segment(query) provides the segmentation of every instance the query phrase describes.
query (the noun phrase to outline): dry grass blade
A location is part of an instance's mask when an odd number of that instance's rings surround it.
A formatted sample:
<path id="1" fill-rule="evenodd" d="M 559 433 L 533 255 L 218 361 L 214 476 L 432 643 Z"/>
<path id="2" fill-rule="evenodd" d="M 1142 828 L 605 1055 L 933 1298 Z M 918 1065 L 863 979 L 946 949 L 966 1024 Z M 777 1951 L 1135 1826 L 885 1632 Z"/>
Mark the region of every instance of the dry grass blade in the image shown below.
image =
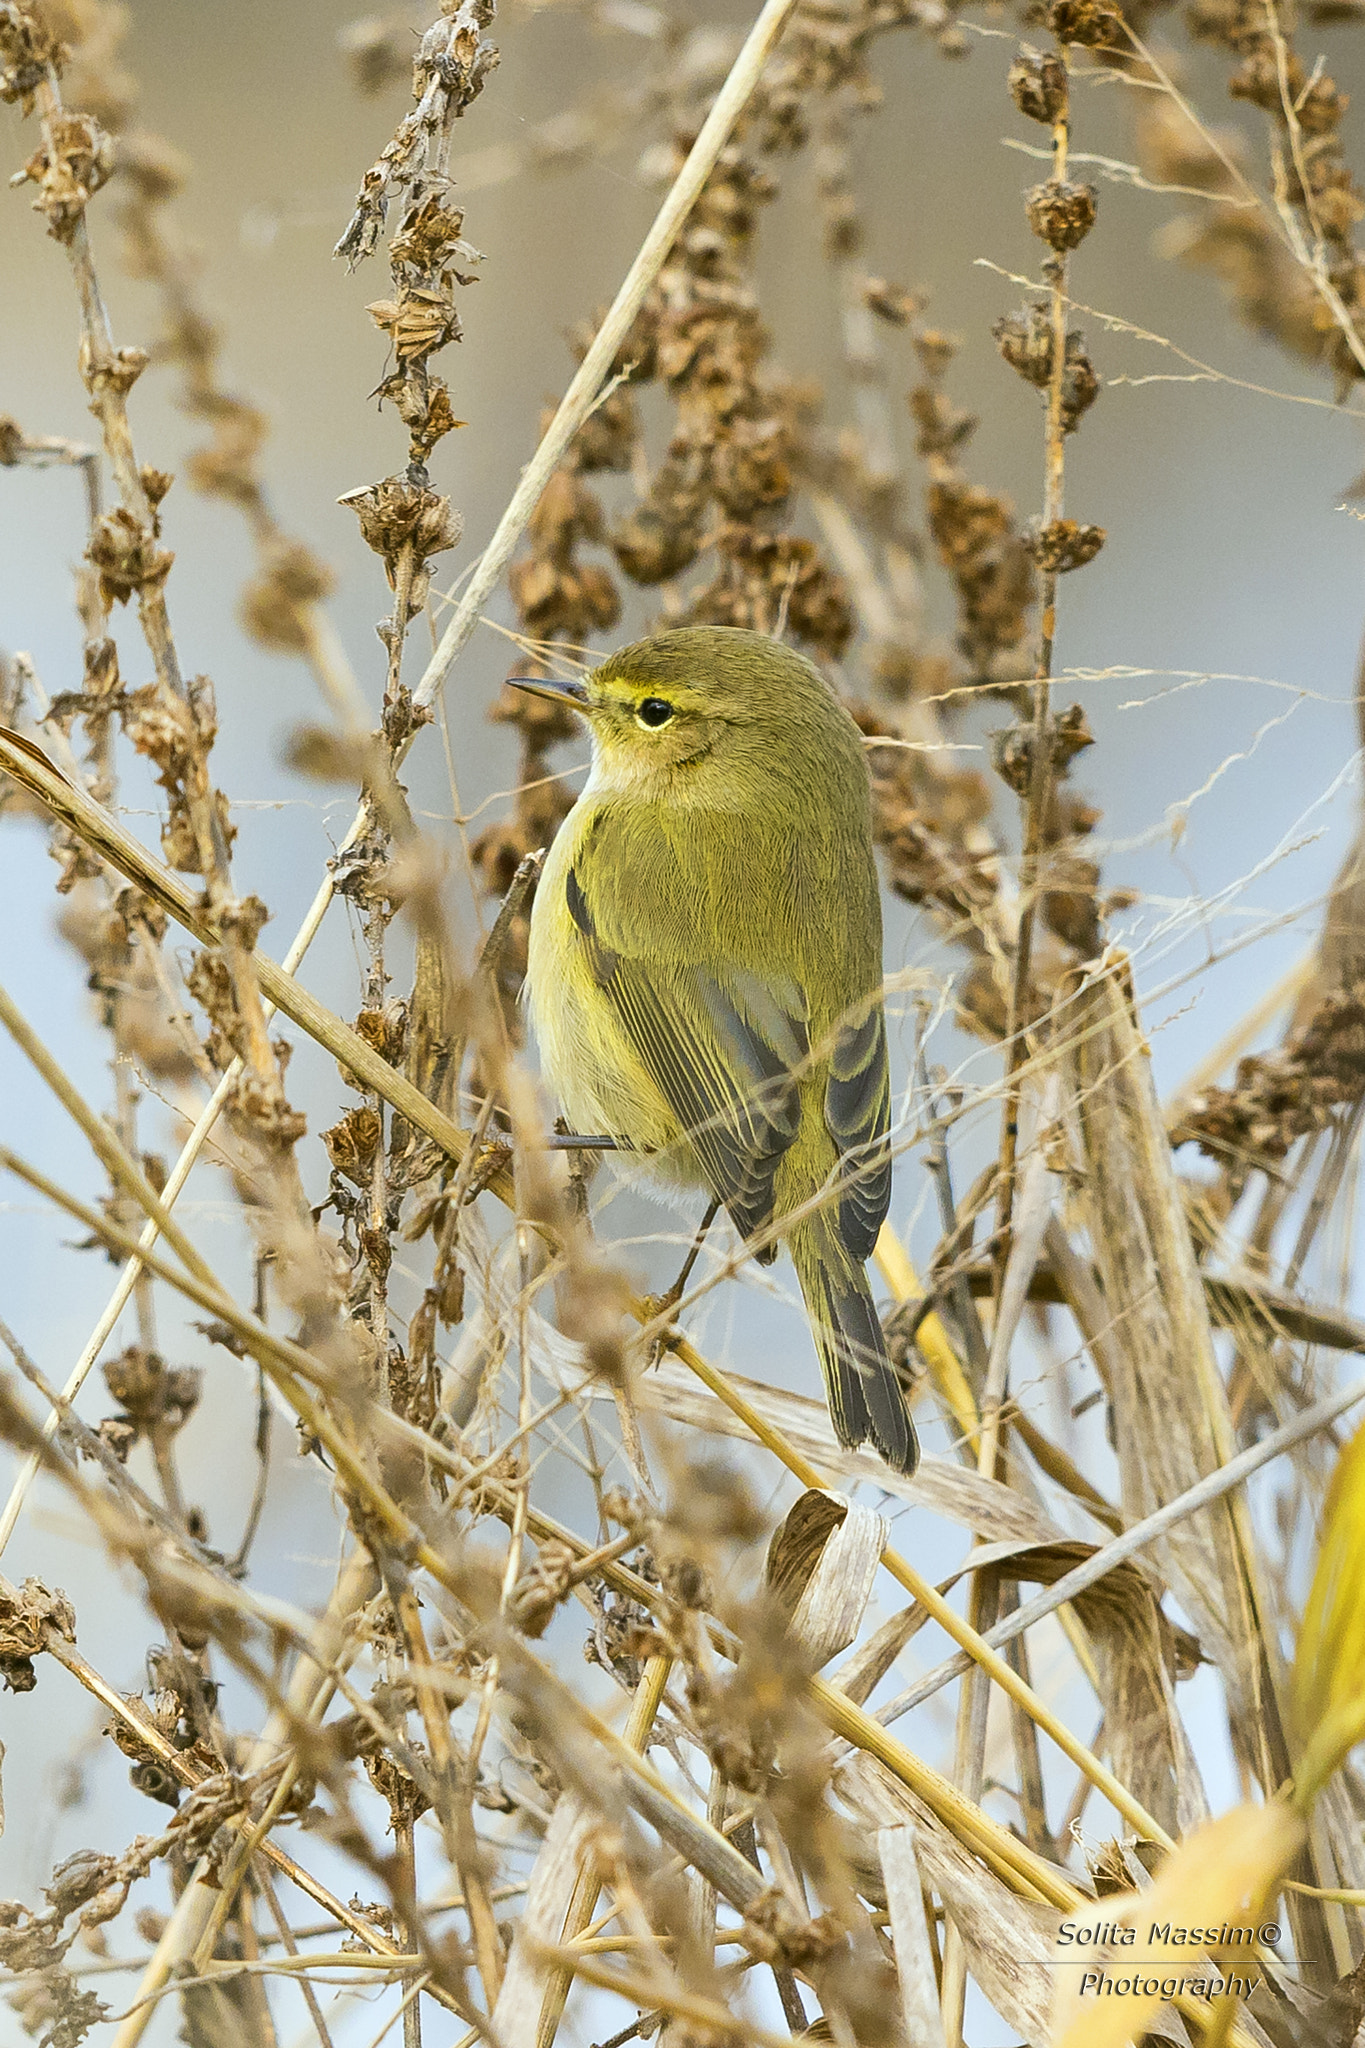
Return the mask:
<path id="1" fill-rule="evenodd" d="M 925 1909 L 924 1881 L 917 1861 L 914 1830 L 908 1826 L 880 1829 L 877 1840 L 887 1897 L 890 1927 L 895 1950 L 906 2035 L 919 2048 L 945 2048 L 933 1949 Z"/>
<path id="2" fill-rule="evenodd" d="M 892 1828 L 912 1823 L 915 1857 L 924 1880 L 941 1896 L 964 1945 L 970 1970 L 1002 2017 L 1034 2048 L 1046 2048 L 1050 2000 L 1049 1962 L 1060 1911 L 1081 1910 L 1082 1896 L 1078 1891 L 1044 1905 L 1035 1898 L 1021 1897 L 972 1856 L 919 1800 L 863 1759 L 842 1775 L 851 1803 L 882 1830 L 880 1840 Z"/>
<path id="3" fill-rule="evenodd" d="M 1201 1283 L 1142 1042 L 1123 975 L 1113 971 L 1077 989 L 1062 1015 L 1071 1054 L 1084 1174 L 1079 1201 L 1103 1290 L 1123 1507 L 1129 1519 L 1142 1519 L 1189 1490 L 1234 1454 L 1226 1398 L 1215 1358 Z M 1183 1516 L 1161 1540 L 1157 1553 L 1162 1569 L 1222 1671 L 1238 1706 L 1256 1719 L 1263 1665 L 1248 1522 L 1225 1501 Z"/>

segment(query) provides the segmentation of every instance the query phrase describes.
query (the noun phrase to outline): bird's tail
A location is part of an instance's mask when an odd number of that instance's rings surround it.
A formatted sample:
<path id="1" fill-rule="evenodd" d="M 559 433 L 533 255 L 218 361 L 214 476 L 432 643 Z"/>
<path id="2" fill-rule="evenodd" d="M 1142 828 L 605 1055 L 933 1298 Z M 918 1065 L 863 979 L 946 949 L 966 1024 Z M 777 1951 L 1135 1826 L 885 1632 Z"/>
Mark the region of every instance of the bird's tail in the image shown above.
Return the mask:
<path id="1" fill-rule="evenodd" d="M 901 1383 L 890 1360 L 864 1270 L 841 1247 L 830 1244 L 823 1218 L 792 1233 L 791 1248 L 821 1363 L 832 1420 L 839 1442 L 852 1449 L 869 1440 L 889 1466 L 907 1477 L 915 1471 L 919 1457 L 918 1439 Z"/>

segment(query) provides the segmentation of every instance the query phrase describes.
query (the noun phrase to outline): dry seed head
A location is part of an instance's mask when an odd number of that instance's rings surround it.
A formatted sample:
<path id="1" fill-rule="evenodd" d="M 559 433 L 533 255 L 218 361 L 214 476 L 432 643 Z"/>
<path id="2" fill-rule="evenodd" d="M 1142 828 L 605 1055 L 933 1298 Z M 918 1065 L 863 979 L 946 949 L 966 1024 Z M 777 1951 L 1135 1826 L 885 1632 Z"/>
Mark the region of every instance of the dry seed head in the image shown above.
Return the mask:
<path id="1" fill-rule="evenodd" d="M 333 1167 L 359 1188 L 368 1189 L 383 1128 L 377 1112 L 367 1104 L 350 1109 L 339 1122 L 321 1134 Z"/>
<path id="2" fill-rule="evenodd" d="M 8 103 L 19 102 L 25 115 L 32 110 L 34 96 L 47 77 L 50 68 L 59 75 L 70 53 L 68 49 L 47 26 L 33 8 L 19 4 L 0 6 L 0 99 Z"/>
<path id="3" fill-rule="evenodd" d="M 354 86 L 367 97 L 377 96 L 391 84 L 410 78 L 413 58 L 412 35 L 402 18 L 386 19 L 376 15 L 362 18 L 346 25 L 337 35 L 338 45 L 347 61 Z"/>
<path id="4" fill-rule="evenodd" d="M 98 573 L 101 600 L 107 609 L 114 603 L 126 604 L 134 594 L 163 584 L 174 560 L 174 554 L 156 546 L 155 533 L 140 525 L 131 513 L 121 506 L 99 516 L 93 524 L 85 555 Z"/>
<path id="5" fill-rule="evenodd" d="M 1008 87 L 1017 107 L 1028 117 L 1038 122 L 1053 126 L 1065 114 L 1068 102 L 1068 81 L 1066 67 L 1061 57 L 1054 52 L 1042 53 L 1023 45 L 1008 71 Z"/>
<path id="6" fill-rule="evenodd" d="M 1104 528 L 1061 518 L 1044 526 L 1033 521 L 1024 533 L 1024 545 L 1041 570 L 1057 574 L 1066 573 L 1085 565 L 1097 555 L 1104 543 Z"/>
<path id="7" fill-rule="evenodd" d="M 700 552 L 703 534 L 704 498 L 694 490 L 669 491 L 666 465 L 655 481 L 652 501 L 620 517 L 612 527 L 609 541 L 622 570 L 635 582 L 647 586 L 666 581 L 688 568 Z"/>
<path id="8" fill-rule="evenodd" d="M 1100 381 L 1086 350 L 1083 337 L 1077 330 L 1067 333 L 1062 389 L 1061 422 L 1064 433 L 1072 433 L 1082 417 L 1099 395 Z"/>
<path id="9" fill-rule="evenodd" d="M 285 1149 L 297 1143 L 307 1132 L 307 1117 L 289 1107 L 278 1078 L 243 1071 L 231 1085 L 227 1101 L 227 1115 L 267 1149 Z M 278 1057 L 282 1045 L 276 1040 L 275 1050 Z"/>
<path id="10" fill-rule="evenodd" d="M 411 547 L 419 569 L 431 556 L 456 546 L 462 533 L 462 518 L 451 506 L 448 498 L 405 477 L 391 476 L 376 484 L 355 489 L 337 500 L 354 510 L 359 520 L 363 539 L 376 552 L 383 556 L 390 587 L 396 587 L 398 562 L 404 548 Z"/>
<path id="11" fill-rule="evenodd" d="M 461 327 L 455 310 L 451 285 L 448 279 L 434 289 L 413 285 L 403 286 L 397 299 L 376 301 L 367 306 L 366 310 L 378 326 L 389 334 L 400 365 L 428 355 L 461 336 Z"/>
<path id="12" fill-rule="evenodd" d="M 146 368 L 150 358 L 146 351 L 136 347 L 121 347 L 111 355 L 107 349 L 94 350 L 87 337 L 82 336 L 78 360 L 82 380 L 93 396 L 98 396 L 107 390 L 125 396 Z"/>
<path id="13" fill-rule="evenodd" d="M 91 115 L 61 109 L 48 121 L 48 138 L 10 182 L 17 185 L 30 180 L 40 188 L 33 206 L 47 217 L 49 234 L 60 242 L 69 243 L 92 196 L 107 182 L 115 165 L 114 140 Z"/>
<path id="14" fill-rule="evenodd" d="M 121 182 L 127 181 L 144 204 L 163 204 L 177 195 L 187 182 L 191 172 L 190 161 L 161 136 L 145 131 L 119 135 L 118 168 Z"/>
<path id="15" fill-rule="evenodd" d="M 238 612 L 247 633 L 262 646 L 288 652 L 303 652 L 309 644 L 307 625 L 309 608 L 325 599 L 334 588 L 335 578 L 317 556 L 302 542 L 282 539 L 269 543 L 261 569 L 244 590 Z"/>
<path id="16" fill-rule="evenodd" d="M 1032 774 L 1033 752 L 1033 726 L 1017 724 L 992 734 L 992 761 L 996 771 L 1021 799 L 1028 795 Z M 1053 772 L 1059 778 L 1064 777 L 1076 755 L 1095 743 L 1083 707 L 1078 702 L 1049 720 L 1049 753 Z"/>
<path id="17" fill-rule="evenodd" d="M 193 1368 L 168 1368 L 160 1356 L 134 1345 L 102 1367 L 108 1391 L 123 1412 L 115 1420 L 131 1425 L 137 1436 L 151 1436 L 162 1431 L 173 1433 L 183 1427 L 198 1404 L 204 1374 Z"/>
<path id="18" fill-rule="evenodd" d="M 1041 389 L 1050 382 L 1052 365 L 1052 332 L 1049 309 L 1045 301 L 1035 301 L 1023 310 L 1003 317 L 993 323 L 992 332 L 1002 356 L 1026 381 Z"/>
<path id="19" fill-rule="evenodd" d="M 1101 0 L 1054 0 L 1047 12 L 1048 27 L 1059 42 L 1093 48 L 1125 48 L 1127 43 L 1122 16 Z"/>
<path id="20" fill-rule="evenodd" d="M 1033 188 L 1026 197 L 1026 214 L 1032 231 L 1057 253 L 1067 252 L 1079 246 L 1094 225 L 1097 212 L 1097 194 L 1094 186 L 1059 180 L 1050 180 Z"/>
<path id="21" fill-rule="evenodd" d="M 867 308 L 890 325 L 903 328 L 913 319 L 924 303 L 922 297 L 904 287 L 878 277 L 870 277 L 864 280 L 861 290 L 862 301 Z"/>
<path id="22" fill-rule="evenodd" d="M 9 1691 L 31 1691 L 37 1682 L 32 1660 L 46 1648 L 53 1634 L 68 1642 L 76 1641 L 76 1620 L 72 1604 L 60 1590 L 54 1591 L 37 1578 L 28 1577 L 18 1589 L 0 1580 L 0 1677 Z"/>
<path id="23" fill-rule="evenodd" d="M 937 329 L 918 329 L 913 336 L 913 345 L 925 376 L 932 380 L 940 378 L 950 365 L 960 346 L 958 338 Z"/>
<path id="24" fill-rule="evenodd" d="M 1035 301 L 1031 306 L 997 321 L 991 329 L 1003 357 L 1026 381 L 1043 390 L 1051 381 L 1053 340 L 1049 306 L 1043 301 Z M 1100 382 L 1087 352 L 1082 334 L 1074 329 L 1067 332 L 1062 394 L 1061 421 L 1063 431 L 1070 434 L 1099 395 Z"/>

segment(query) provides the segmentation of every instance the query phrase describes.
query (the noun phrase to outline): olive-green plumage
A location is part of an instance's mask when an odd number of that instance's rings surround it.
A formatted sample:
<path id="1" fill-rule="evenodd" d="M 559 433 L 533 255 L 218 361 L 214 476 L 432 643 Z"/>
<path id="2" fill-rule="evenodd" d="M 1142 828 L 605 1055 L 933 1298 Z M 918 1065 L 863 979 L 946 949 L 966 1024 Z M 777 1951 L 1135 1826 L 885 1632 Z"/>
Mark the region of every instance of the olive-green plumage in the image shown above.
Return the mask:
<path id="1" fill-rule="evenodd" d="M 528 996 L 548 1078 L 576 1130 L 607 1133 L 652 1154 L 669 1178 L 704 1187 L 726 1207 L 743 1237 L 765 1236 L 757 1256 L 775 1257 L 774 1228 L 790 1249 L 815 1333 L 837 1435 L 848 1446 L 869 1440 L 897 1471 L 913 1471 L 918 1453 L 913 1425 L 886 1350 L 864 1270 L 890 1199 L 889 1084 L 881 985 L 881 923 L 865 759 L 856 727 L 818 672 L 801 656 L 760 634 L 725 628 L 684 628 L 620 650 L 580 686 L 531 685 L 545 694 L 569 694 L 587 720 L 593 743 L 592 776 L 548 854 L 531 920 Z"/>

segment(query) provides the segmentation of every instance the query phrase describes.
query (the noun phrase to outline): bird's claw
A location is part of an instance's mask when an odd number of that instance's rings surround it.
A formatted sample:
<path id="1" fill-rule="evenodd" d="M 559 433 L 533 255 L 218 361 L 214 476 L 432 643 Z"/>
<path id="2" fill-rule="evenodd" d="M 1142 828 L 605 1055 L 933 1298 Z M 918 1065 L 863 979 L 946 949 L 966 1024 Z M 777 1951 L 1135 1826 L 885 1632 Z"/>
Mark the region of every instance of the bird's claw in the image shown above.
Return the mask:
<path id="1" fill-rule="evenodd" d="M 650 1323 L 669 1317 L 681 1298 L 682 1286 L 676 1283 L 663 1293 L 645 1295 L 643 1303 Z M 652 1339 L 650 1350 L 649 1369 L 657 1367 L 663 1355 L 682 1339 L 682 1330 L 670 1320 Z"/>

